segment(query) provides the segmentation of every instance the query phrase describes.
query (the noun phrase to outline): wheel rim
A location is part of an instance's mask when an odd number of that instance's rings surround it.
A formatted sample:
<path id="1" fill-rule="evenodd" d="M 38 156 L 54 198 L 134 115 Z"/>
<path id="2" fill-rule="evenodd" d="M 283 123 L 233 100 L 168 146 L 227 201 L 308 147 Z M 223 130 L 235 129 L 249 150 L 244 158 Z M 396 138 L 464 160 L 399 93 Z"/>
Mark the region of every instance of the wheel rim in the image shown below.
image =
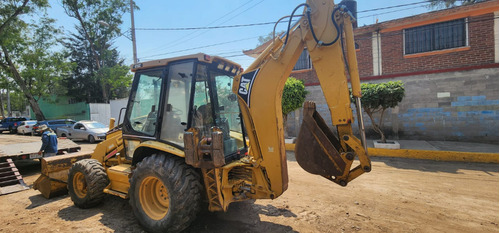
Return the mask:
<path id="1" fill-rule="evenodd" d="M 170 200 L 167 188 L 165 186 L 162 181 L 155 177 L 150 177 L 145 178 L 141 184 L 139 192 L 139 197 L 141 205 L 145 213 L 152 219 L 157 220 L 161 220 L 168 213 Z"/>
<path id="2" fill-rule="evenodd" d="M 75 193 L 79 198 L 83 198 L 86 196 L 87 192 L 87 186 L 84 174 L 80 172 L 76 172 L 73 179 L 73 189 Z"/>

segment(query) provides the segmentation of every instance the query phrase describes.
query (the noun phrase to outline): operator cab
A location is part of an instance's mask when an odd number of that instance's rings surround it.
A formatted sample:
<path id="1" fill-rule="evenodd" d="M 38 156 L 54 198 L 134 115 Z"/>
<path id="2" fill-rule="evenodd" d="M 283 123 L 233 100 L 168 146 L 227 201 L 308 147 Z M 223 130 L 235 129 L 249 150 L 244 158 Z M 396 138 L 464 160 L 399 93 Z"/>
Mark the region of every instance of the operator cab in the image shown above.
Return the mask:
<path id="1" fill-rule="evenodd" d="M 211 139 L 214 127 L 222 132 L 224 158 L 226 163 L 239 158 L 241 154 L 245 154 L 247 146 L 244 137 L 243 125 L 237 97 L 231 90 L 234 76 L 240 72 L 240 66 L 223 58 L 213 57 L 203 54 L 197 54 L 189 56 L 153 61 L 136 64 L 132 69 L 135 75 L 123 125 L 123 137 L 127 144 L 127 139 L 141 142 L 154 140 L 184 151 L 184 135 L 187 130 L 192 128 L 197 130 L 200 138 Z M 133 157 L 133 151 L 127 150 L 127 158 Z"/>

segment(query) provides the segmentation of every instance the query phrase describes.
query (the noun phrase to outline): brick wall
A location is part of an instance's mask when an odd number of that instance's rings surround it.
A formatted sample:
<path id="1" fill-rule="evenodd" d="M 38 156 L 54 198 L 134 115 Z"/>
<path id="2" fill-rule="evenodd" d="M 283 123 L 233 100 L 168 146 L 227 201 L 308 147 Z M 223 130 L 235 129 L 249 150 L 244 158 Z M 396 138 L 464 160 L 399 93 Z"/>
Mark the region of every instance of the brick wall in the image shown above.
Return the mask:
<path id="1" fill-rule="evenodd" d="M 297 79 L 303 80 L 305 85 L 316 85 L 320 82 L 319 81 L 315 72 L 314 69 L 309 69 L 311 70 L 306 70 L 294 71 L 289 75 Z"/>
<path id="2" fill-rule="evenodd" d="M 371 76 L 373 75 L 373 69 L 372 46 L 372 35 L 373 34 L 369 33 L 367 34 L 359 35 L 355 36 L 355 42 L 359 45 L 359 49 L 356 54 L 357 59 L 358 63 L 358 68 L 360 76 L 360 77 Z"/>
<path id="3" fill-rule="evenodd" d="M 495 47 L 493 26 L 494 26 L 493 13 L 469 18 L 468 32 L 469 34 L 469 50 L 452 52 L 441 54 L 429 55 L 421 54 L 424 56 L 414 57 L 404 57 L 403 50 L 403 31 L 398 31 L 382 33 L 382 75 L 417 72 L 421 71 L 446 69 L 469 66 L 474 66 L 495 63 L 494 51 Z"/>

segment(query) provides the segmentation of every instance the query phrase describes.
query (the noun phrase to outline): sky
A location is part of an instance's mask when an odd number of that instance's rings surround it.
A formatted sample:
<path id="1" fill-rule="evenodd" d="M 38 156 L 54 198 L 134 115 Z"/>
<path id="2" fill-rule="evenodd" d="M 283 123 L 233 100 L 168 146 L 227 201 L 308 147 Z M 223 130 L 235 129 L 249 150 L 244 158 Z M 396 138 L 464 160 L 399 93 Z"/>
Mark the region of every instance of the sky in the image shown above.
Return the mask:
<path id="1" fill-rule="evenodd" d="M 134 10 L 138 62 L 179 56 L 201 52 L 211 55 L 225 57 L 240 64 L 245 68 L 253 62 L 254 58 L 244 55 L 241 51 L 255 48 L 259 44 L 258 37 L 266 35 L 273 31 L 274 24 L 245 27 L 237 27 L 214 29 L 184 30 L 160 30 L 162 29 L 204 27 L 215 27 L 233 25 L 242 25 L 275 22 L 283 16 L 290 15 L 297 5 L 306 2 L 304 0 L 192 0 L 178 1 L 156 0 L 135 0 L 140 10 Z M 358 25 L 362 26 L 390 20 L 419 14 L 430 11 L 424 0 L 357 0 L 358 14 Z M 49 11 L 49 15 L 57 20 L 57 25 L 67 31 L 74 31 L 74 26 L 77 22 L 65 14 L 61 4 L 61 0 L 48 0 L 52 7 Z M 133 64 L 133 56 L 132 41 L 123 36 L 115 38 L 115 45 L 127 64 Z M 124 23 L 120 27 L 124 33 L 131 28 L 130 14 L 126 12 L 123 16 Z M 279 24 L 276 31 L 286 30 L 286 24 Z M 416 3 L 412 5 L 397 7 L 393 6 L 402 5 Z M 299 14 L 303 11 L 298 9 Z M 375 10 L 381 8 L 385 9 Z"/>

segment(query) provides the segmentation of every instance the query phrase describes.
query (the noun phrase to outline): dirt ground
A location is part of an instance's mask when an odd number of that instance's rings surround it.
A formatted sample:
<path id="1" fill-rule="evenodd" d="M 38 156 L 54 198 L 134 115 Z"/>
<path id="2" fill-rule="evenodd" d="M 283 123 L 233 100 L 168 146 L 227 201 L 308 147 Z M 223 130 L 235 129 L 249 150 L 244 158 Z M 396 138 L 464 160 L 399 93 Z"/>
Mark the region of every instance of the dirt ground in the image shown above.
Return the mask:
<path id="1" fill-rule="evenodd" d="M 341 187 L 323 178 L 306 173 L 293 159 L 293 153 L 289 153 L 289 189 L 281 196 L 274 200 L 262 200 L 232 203 L 227 213 L 203 213 L 186 232 L 274 232 L 479 232 L 499 232 L 499 181 L 498 164 L 443 162 L 393 158 L 373 158 L 373 171 L 358 178 L 345 187 Z M 0 196 L 0 232 L 144 232 L 135 219 L 127 200 L 112 196 L 107 197 L 104 203 L 92 209 L 80 209 L 75 207 L 67 195 L 47 200 L 38 191 L 31 189 L 26 191 Z M 40 167 L 38 162 L 24 162 L 18 164 L 27 184 L 32 185 L 38 176 Z M 38 137 L 20 136 L 0 134 L 0 145 L 40 139 Z M 81 143 L 83 149 L 91 149 L 96 145 Z"/>

